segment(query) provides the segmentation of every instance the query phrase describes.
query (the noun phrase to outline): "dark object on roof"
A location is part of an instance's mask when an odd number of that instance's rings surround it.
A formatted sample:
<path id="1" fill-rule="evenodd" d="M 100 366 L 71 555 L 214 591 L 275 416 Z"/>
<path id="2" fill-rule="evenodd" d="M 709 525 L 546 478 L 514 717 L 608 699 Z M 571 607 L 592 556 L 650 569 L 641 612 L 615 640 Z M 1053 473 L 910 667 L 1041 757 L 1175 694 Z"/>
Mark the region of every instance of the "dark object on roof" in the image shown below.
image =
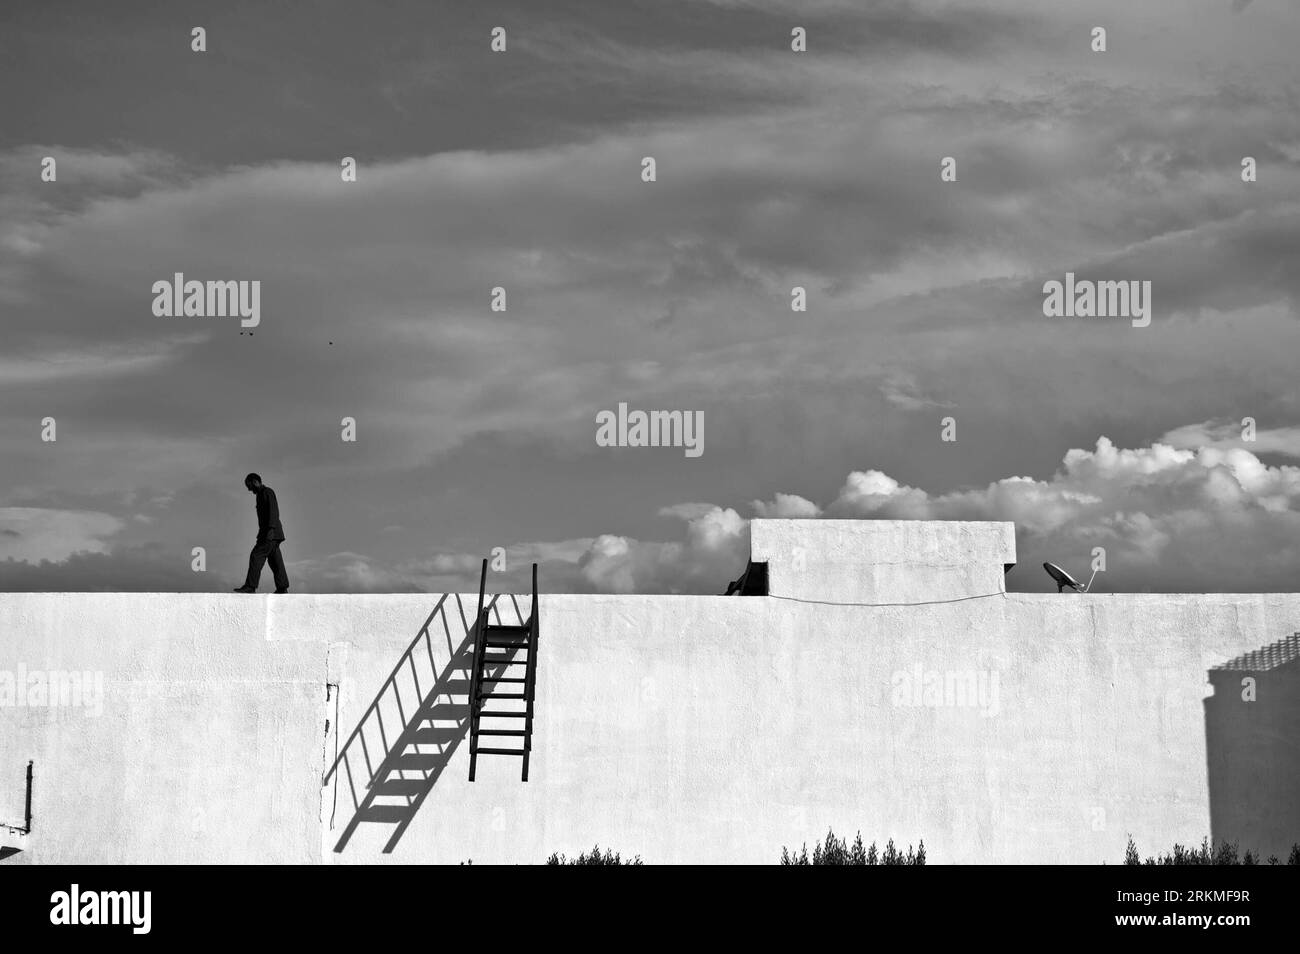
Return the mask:
<path id="1" fill-rule="evenodd" d="M 1212 671 L 1261 672 L 1272 670 L 1300 659 L 1300 633 L 1294 633 L 1279 641 L 1236 657 L 1225 663 L 1212 667 Z"/>
<path id="2" fill-rule="evenodd" d="M 768 596 L 768 566 L 767 562 L 757 563 L 750 561 L 745 571 L 737 580 L 730 582 L 724 595 L 759 596 Z"/>
<path id="3" fill-rule="evenodd" d="M 1049 562 L 1044 562 L 1043 567 L 1058 585 L 1058 593 L 1062 592 L 1066 587 L 1070 587 L 1077 592 L 1084 592 L 1084 587 L 1080 584 L 1063 569 Z"/>

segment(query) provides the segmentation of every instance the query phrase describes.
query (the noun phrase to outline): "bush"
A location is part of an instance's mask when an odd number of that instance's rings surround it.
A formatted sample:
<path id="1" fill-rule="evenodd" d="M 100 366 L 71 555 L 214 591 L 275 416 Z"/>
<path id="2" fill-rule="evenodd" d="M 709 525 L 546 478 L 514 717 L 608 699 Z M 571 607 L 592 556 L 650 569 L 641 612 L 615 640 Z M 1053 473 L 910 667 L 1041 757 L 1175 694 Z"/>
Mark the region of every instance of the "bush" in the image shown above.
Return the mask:
<path id="1" fill-rule="evenodd" d="M 829 829 L 824 844 L 814 844 L 814 850 L 810 859 L 805 843 L 799 852 L 793 853 L 783 846 L 780 864 L 785 865 L 926 865 L 926 855 L 923 840 L 915 852 L 909 844 L 906 854 L 899 851 L 891 838 L 887 843 L 883 852 L 879 852 L 874 841 L 869 848 L 865 848 L 859 831 L 851 847 L 844 838 L 838 838 Z"/>
<path id="2" fill-rule="evenodd" d="M 1248 850 L 1241 856 L 1237 845 L 1224 842 L 1212 846 L 1208 838 L 1204 839 L 1199 848 L 1189 848 L 1178 844 L 1174 845 L 1172 852 L 1142 860 L 1134 841 L 1130 835 L 1126 849 L 1124 863 L 1128 865 L 1254 865 L 1265 863 L 1272 865 L 1281 864 L 1276 856 L 1270 857 L 1266 862 Z M 1300 842 L 1292 846 L 1286 865 L 1300 865 Z"/>
<path id="3" fill-rule="evenodd" d="M 553 853 L 546 862 L 547 865 L 609 865 L 639 866 L 644 865 L 639 855 L 625 861 L 619 854 L 606 849 L 603 856 L 597 844 L 590 852 L 582 853 L 571 859 L 562 854 Z"/>

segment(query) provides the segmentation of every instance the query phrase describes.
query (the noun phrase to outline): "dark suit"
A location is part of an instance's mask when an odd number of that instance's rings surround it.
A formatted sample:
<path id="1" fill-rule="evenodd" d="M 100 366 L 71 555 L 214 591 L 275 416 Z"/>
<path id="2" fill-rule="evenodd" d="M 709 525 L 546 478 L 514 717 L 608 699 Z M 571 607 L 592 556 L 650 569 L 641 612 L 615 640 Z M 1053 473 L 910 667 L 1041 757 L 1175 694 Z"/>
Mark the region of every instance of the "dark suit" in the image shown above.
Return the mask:
<path id="1" fill-rule="evenodd" d="M 256 508 L 259 529 L 256 543 L 250 554 L 249 565 L 245 586 L 253 589 L 257 588 L 264 563 L 269 563 L 277 590 L 287 590 L 289 583 L 279 545 L 286 539 L 280 519 L 276 495 L 272 489 L 264 485 L 256 492 Z"/>

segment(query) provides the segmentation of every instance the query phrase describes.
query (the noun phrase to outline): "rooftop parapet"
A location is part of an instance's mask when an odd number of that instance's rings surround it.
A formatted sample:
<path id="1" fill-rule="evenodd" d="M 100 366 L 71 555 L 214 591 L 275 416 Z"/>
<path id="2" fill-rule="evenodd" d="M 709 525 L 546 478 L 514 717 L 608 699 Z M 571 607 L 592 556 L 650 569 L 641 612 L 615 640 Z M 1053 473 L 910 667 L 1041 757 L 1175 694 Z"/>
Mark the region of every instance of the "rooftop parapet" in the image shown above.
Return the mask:
<path id="1" fill-rule="evenodd" d="M 840 603 L 908 603 L 957 599 L 1005 592 L 1004 570 L 1016 560 L 1014 524 L 1009 522 L 754 519 L 751 523 L 751 563 L 767 563 L 769 596 Z"/>

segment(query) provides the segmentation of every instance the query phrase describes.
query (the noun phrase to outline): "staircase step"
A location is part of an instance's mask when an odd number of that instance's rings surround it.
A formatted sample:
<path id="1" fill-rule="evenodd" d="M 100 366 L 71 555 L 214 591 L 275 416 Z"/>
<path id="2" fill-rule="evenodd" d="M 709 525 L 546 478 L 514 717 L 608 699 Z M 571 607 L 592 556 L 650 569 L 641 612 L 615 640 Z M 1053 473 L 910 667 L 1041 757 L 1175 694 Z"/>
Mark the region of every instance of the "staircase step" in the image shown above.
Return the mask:
<path id="1" fill-rule="evenodd" d="M 526 730 L 500 729 L 480 729 L 477 735 L 504 736 L 522 737 L 527 735 Z"/>
<path id="2" fill-rule="evenodd" d="M 527 649 L 529 645 L 529 641 L 516 641 L 493 639 L 489 637 L 484 642 L 485 648 L 508 649 Z"/>
<path id="3" fill-rule="evenodd" d="M 523 712 L 487 711 L 482 711 L 478 714 L 481 718 L 485 717 L 492 718 L 526 718 L 527 713 Z"/>
<path id="4" fill-rule="evenodd" d="M 478 754 L 507 755 L 518 756 L 522 756 L 526 754 L 524 750 L 492 748 L 481 748 L 476 749 Z"/>
<path id="5" fill-rule="evenodd" d="M 410 733 L 409 742 L 416 744 L 430 744 L 445 745 L 456 741 L 464 735 L 464 729 L 453 727 L 422 727 Z"/>
<path id="6" fill-rule="evenodd" d="M 422 710 L 419 714 L 420 718 L 428 720 L 461 720 L 469 715 L 469 705 L 465 703 L 438 703 Z"/>
<path id="7" fill-rule="evenodd" d="M 396 763 L 396 768 L 407 770 L 430 770 L 435 768 L 447 758 L 443 754 L 426 754 L 410 753 L 398 756 Z"/>
<path id="8" fill-rule="evenodd" d="M 482 677 L 481 682 L 515 683 L 522 684 L 527 682 L 526 677 Z"/>
<path id="9" fill-rule="evenodd" d="M 526 665 L 528 661 L 525 659 L 515 659 L 504 656 L 490 656 L 484 655 L 483 662 L 484 666 L 497 665 Z"/>
<path id="10" fill-rule="evenodd" d="M 376 784 L 371 791 L 375 796 L 417 796 L 429 788 L 429 780 L 390 779 Z"/>
<path id="11" fill-rule="evenodd" d="M 484 693 L 480 698 L 484 700 L 523 700 L 527 698 L 526 693 L 515 693 L 493 692 Z"/>
<path id="12" fill-rule="evenodd" d="M 410 806 L 371 805 L 359 813 L 362 821 L 397 824 L 404 821 L 410 817 Z"/>
<path id="13" fill-rule="evenodd" d="M 507 634 L 517 633 L 520 634 L 527 634 L 531 632 L 529 624 L 489 624 L 486 631 L 488 635 L 496 633 Z"/>

